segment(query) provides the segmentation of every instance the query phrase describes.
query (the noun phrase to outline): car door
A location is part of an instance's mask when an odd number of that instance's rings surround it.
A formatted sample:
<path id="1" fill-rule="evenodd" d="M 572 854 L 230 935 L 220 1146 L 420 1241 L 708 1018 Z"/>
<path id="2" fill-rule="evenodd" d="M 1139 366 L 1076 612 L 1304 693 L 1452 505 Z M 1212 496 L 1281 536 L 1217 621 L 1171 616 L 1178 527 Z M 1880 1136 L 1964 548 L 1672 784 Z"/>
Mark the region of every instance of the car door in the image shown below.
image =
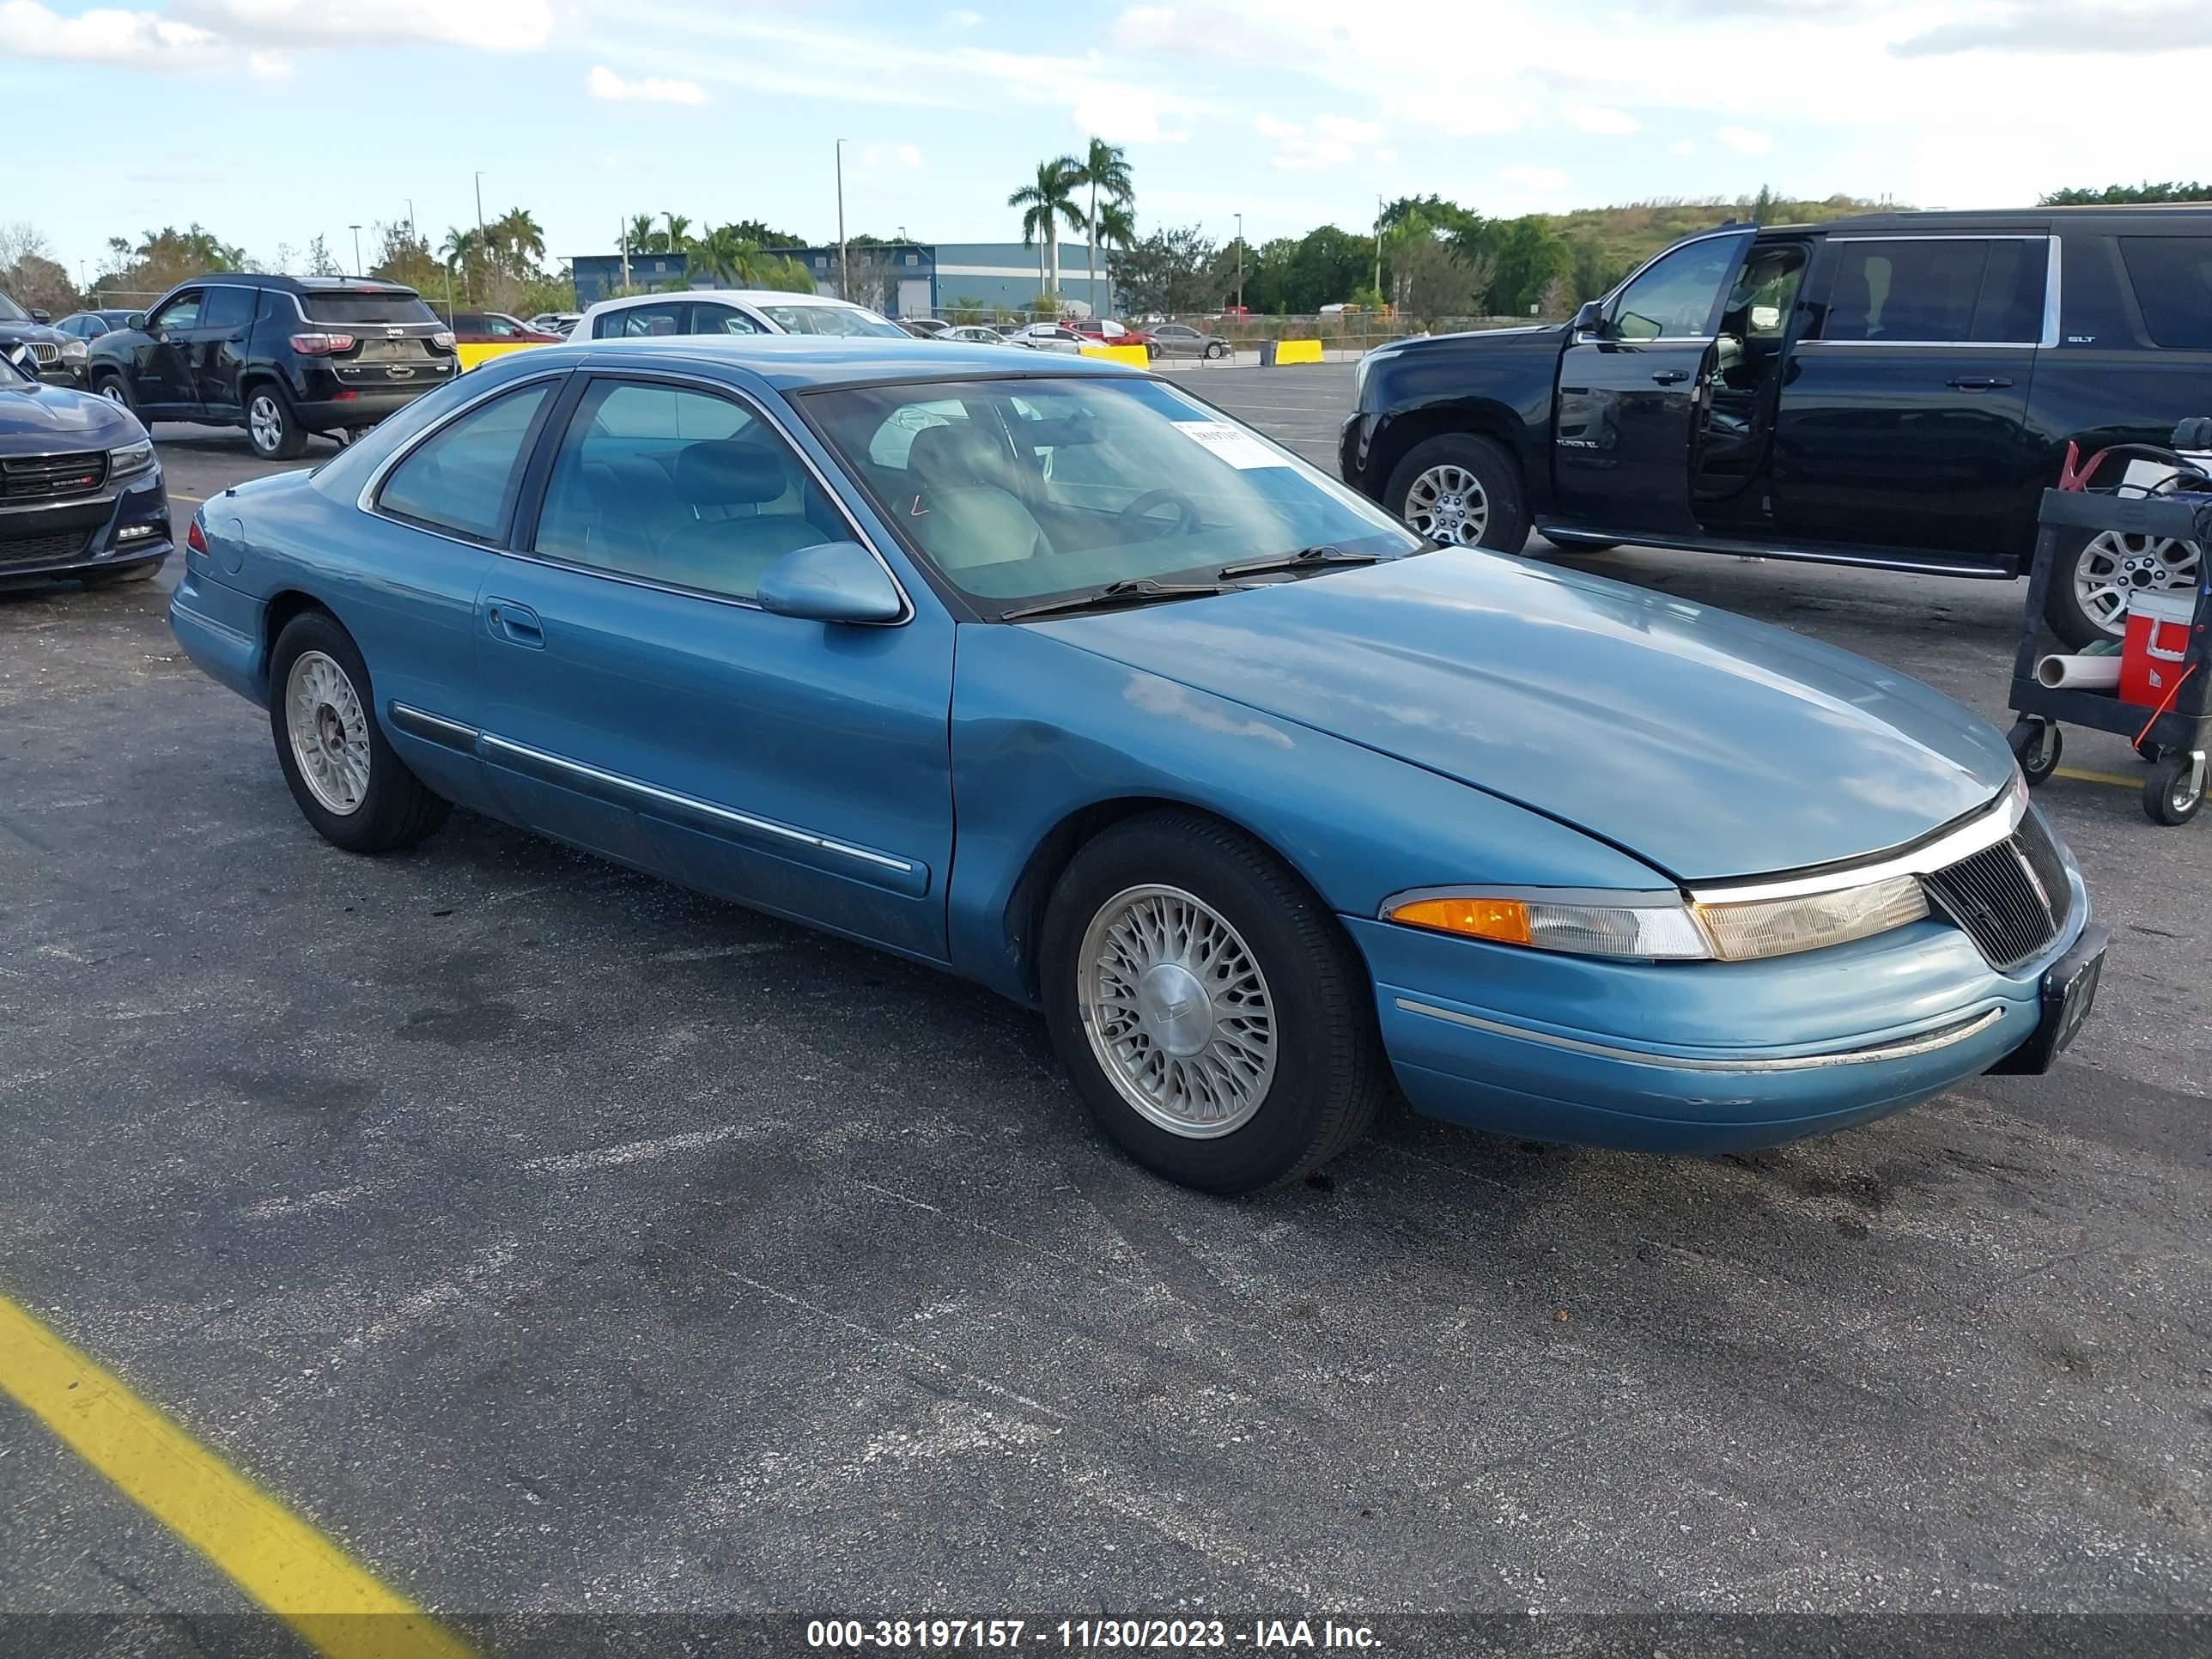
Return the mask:
<path id="1" fill-rule="evenodd" d="M 259 291 L 234 286 L 210 284 L 207 289 L 191 335 L 190 356 L 196 397 L 204 412 L 213 416 L 236 415 L 244 407 L 239 380 L 246 364 L 257 306 L 264 297 Z"/>
<path id="2" fill-rule="evenodd" d="M 2049 235 L 2022 234 L 1832 236 L 1816 254 L 1807 291 L 1812 313 L 1784 374 L 1771 465 L 1774 525 L 1792 541 L 1852 543 L 1929 553 L 1940 563 L 2001 565 L 2033 541 L 2036 487 L 2048 453 L 2027 427 L 2030 386 L 2039 345 L 2057 343 L 2054 267 Z"/>
<path id="3" fill-rule="evenodd" d="M 147 319 L 143 343 L 136 346 L 132 355 L 133 398 L 141 413 L 150 416 L 191 417 L 202 412 L 191 358 L 204 300 L 204 290 L 193 287 L 167 296 Z"/>
<path id="4" fill-rule="evenodd" d="M 1717 317 L 1754 234 L 1747 229 L 1704 237 L 1668 250 L 1631 279 L 1605 306 L 1596 329 L 1571 335 L 1561 357 L 1554 410 L 1553 477 L 1558 517 L 1563 524 L 1606 530 L 1677 535 L 1697 534 L 1691 487 L 1694 447 L 1710 395 Z"/>
<path id="5" fill-rule="evenodd" d="M 765 403 L 712 381 L 610 370 L 580 378 L 541 474 L 540 507 L 487 580 L 479 599 L 476 647 L 484 692 L 482 746 L 495 787 L 514 816 L 558 837 L 742 902 L 933 960 L 945 957 L 944 884 L 953 846 L 948 740 L 953 629 L 933 599 L 896 627 L 837 626 L 768 613 L 755 599 L 761 577 L 783 554 L 823 541 L 868 539 L 828 486 L 818 462 L 769 416 Z"/>
<path id="6" fill-rule="evenodd" d="M 566 369 L 532 378 L 477 398 L 403 448 L 373 477 L 361 498 L 376 521 L 373 538 L 357 559 L 356 596 L 341 611 L 368 665 L 381 717 L 397 750 L 441 793 L 489 811 L 498 811 L 475 747 L 480 700 L 474 641 L 477 600 L 513 525 L 528 459 L 557 403 Z"/>

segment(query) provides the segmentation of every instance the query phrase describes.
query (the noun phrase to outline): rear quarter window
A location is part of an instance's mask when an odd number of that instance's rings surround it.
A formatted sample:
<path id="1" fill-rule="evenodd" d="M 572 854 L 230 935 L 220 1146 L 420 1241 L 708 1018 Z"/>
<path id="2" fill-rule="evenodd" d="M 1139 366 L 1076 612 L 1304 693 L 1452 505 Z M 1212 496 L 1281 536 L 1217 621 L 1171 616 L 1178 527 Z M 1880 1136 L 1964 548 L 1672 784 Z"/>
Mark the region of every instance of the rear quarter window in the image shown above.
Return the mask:
<path id="1" fill-rule="evenodd" d="M 413 294 L 391 295 L 338 290 L 306 293 L 301 295 L 301 312 L 312 321 L 345 325 L 386 324 L 437 324 L 439 320 L 428 305 Z"/>
<path id="2" fill-rule="evenodd" d="M 2148 334 L 2156 345 L 2172 349 L 2212 349 L 2212 237 L 2123 237 L 2118 239 L 2121 253 Z"/>

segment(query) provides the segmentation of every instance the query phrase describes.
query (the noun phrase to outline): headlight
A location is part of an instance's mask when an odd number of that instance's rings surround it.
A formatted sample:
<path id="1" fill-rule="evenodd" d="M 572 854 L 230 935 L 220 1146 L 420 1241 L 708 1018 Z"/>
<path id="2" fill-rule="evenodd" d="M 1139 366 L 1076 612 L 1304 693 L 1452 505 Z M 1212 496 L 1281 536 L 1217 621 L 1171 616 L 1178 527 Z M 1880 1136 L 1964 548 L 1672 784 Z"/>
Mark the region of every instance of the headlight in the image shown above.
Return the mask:
<path id="1" fill-rule="evenodd" d="M 72 336 L 64 341 L 59 349 L 59 355 L 64 361 L 82 361 L 88 356 L 88 342 Z"/>
<path id="2" fill-rule="evenodd" d="M 150 439 L 112 448 L 109 455 L 109 475 L 111 478 L 125 477 L 147 470 L 155 464 L 155 449 Z"/>
<path id="3" fill-rule="evenodd" d="M 1845 943 L 1906 925 L 1929 914 L 1919 879 L 1907 874 L 1829 891 L 1740 902 L 1686 901 L 1679 894 L 1544 890 L 1406 894 L 1385 902 L 1383 920 L 1491 942 L 1582 955 L 1643 960 L 1753 960 Z"/>

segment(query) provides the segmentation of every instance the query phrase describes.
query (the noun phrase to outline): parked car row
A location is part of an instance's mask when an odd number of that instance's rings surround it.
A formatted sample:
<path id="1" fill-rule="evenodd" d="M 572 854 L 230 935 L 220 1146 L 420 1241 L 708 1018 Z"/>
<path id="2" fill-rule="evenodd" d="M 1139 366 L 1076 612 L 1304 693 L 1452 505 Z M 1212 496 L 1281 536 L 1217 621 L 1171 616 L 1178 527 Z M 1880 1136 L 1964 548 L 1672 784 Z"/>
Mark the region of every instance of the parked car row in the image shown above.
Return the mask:
<path id="1" fill-rule="evenodd" d="M 42 375 L 27 340 L 0 341 L 0 588 L 73 576 L 94 586 L 151 576 L 173 550 L 167 501 L 159 457 L 144 426 L 126 410 Z"/>

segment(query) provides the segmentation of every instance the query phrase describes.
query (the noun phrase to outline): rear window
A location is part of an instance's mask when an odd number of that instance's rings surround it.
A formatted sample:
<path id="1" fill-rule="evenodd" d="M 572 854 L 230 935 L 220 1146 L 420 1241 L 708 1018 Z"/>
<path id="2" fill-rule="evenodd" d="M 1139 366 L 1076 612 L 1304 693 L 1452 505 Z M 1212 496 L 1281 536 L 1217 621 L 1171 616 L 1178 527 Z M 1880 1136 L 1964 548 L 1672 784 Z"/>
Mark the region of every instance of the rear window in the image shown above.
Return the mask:
<path id="1" fill-rule="evenodd" d="M 2148 333 L 2156 345 L 2179 349 L 2212 349 L 2212 237 L 2121 237 L 2118 244 Z"/>
<path id="2" fill-rule="evenodd" d="M 341 290 L 309 292 L 301 295 L 301 310 L 310 320 L 337 324 L 437 324 L 439 319 L 426 303 L 413 293 L 382 293 Z"/>

